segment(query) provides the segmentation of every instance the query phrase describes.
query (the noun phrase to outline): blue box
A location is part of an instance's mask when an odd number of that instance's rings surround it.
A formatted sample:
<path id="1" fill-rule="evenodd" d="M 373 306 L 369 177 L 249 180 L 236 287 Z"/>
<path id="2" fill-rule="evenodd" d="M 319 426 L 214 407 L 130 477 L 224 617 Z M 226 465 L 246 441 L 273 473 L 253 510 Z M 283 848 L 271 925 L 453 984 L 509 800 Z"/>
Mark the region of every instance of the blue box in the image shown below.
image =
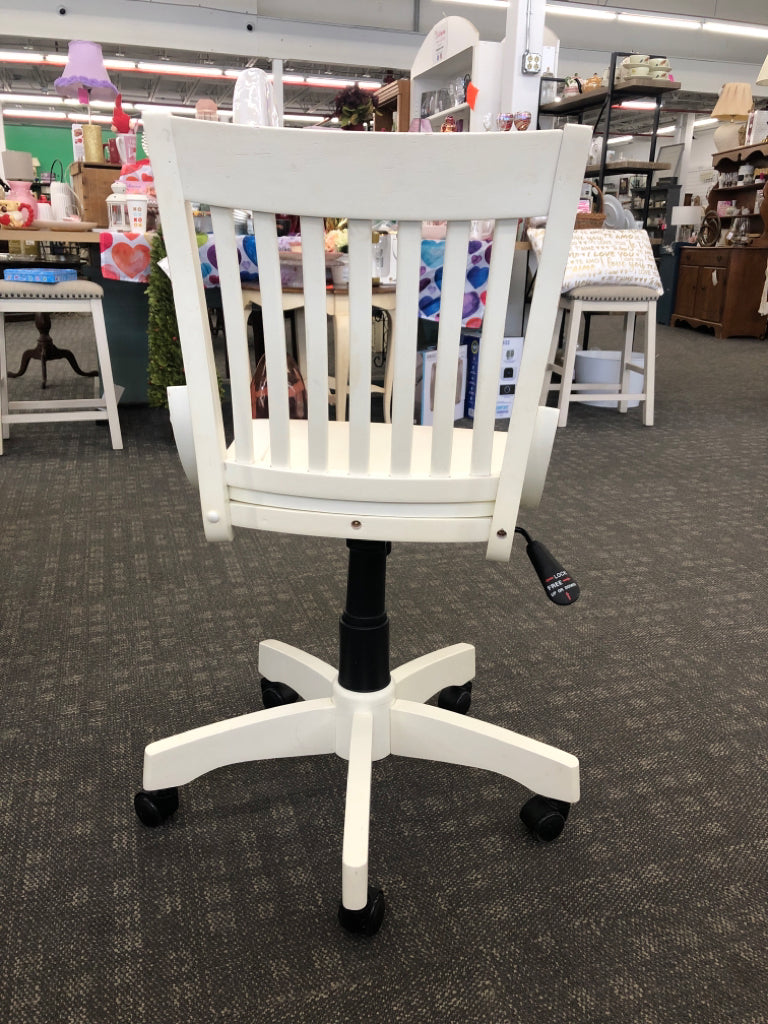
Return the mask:
<path id="1" fill-rule="evenodd" d="M 500 367 L 499 384 L 495 414 L 497 419 L 509 418 L 513 404 L 517 378 L 522 352 L 523 337 L 505 337 L 504 340 Z M 478 335 L 462 336 L 468 343 L 468 365 L 465 404 L 465 417 L 474 419 L 474 411 L 477 381 L 480 339 Z"/>
<path id="2" fill-rule="evenodd" d="M 72 281 L 77 279 L 77 270 L 70 268 L 29 268 L 25 269 L 11 269 L 5 270 L 3 275 L 5 280 L 29 283 L 56 283 L 66 281 Z"/>

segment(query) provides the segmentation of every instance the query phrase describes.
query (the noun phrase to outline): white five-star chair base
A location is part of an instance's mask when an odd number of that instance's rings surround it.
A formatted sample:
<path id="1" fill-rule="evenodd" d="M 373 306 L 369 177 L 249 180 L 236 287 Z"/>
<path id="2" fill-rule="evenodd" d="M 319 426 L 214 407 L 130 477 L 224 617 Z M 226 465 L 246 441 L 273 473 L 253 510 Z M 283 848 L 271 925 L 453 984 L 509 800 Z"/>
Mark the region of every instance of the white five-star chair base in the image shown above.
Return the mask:
<path id="1" fill-rule="evenodd" d="M 474 675 L 475 651 L 471 645 L 460 643 L 414 660 L 393 671 L 388 686 L 372 692 L 355 692 L 339 685 L 337 670 L 313 656 L 275 640 L 260 643 L 259 671 L 268 680 L 278 680 L 304 699 L 196 729 L 150 744 L 145 750 L 143 783 L 145 792 L 137 795 L 137 810 L 145 824 L 157 824 L 179 804 L 176 788 L 217 767 L 256 760 L 335 753 L 349 761 L 342 856 L 342 917 L 358 914 L 358 929 L 364 933 L 377 931 L 384 908 L 380 892 L 368 884 L 368 845 L 372 762 L 391 754 L 486 769 L 514 780 L 537 794 L 521 814 L 534 816 L 539 837 L 553 840 L 562 830 L 569 805 L 579 800 L 579 769 L 576 757 L 503 728 L 464 717 L 459 711 L 469 709 L 469 683 Z M 456 711 L 423 704 L 442 690 L 442 702 Z M 264 683 L 265 701 L 287 694 Z"/>

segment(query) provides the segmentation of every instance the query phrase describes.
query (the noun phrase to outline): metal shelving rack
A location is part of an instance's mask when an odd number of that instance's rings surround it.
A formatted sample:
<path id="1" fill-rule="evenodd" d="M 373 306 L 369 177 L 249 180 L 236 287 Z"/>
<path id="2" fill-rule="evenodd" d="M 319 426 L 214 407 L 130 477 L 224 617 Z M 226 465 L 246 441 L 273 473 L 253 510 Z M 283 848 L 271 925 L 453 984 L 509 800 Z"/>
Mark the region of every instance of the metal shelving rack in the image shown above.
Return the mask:
<path id="1" fill-rule="evenodd" d="M 643 210 L 643 227 L 647 226 L 651 195 L 651 180 L 654 171 L 668 169 L 668 164 L 655 162 L 658 127 L 662 101 L 664 97 L 680 89 L 680 83 L 667 80 L 640 80 L 617 82 L 615 78 L 617 65 L 622 58 L 630 56 L 629 52 L 618 51 L 612 53 L 609 70 L 609 86 L 588 91 L 579 95 L 539 106 L 539 115 L 562 117 L 574 116 L 582 124 L 584 112 L 590 109 L 600 108 L 594 126 L 595 133 L 601 125 L 605 142 L 602 148 L 600 165 L 588 166 L 585 173 L 587 177 L 594 177 L 602 190 L 606 176 L 619 175 L 645 175 L 646 183 Z M 655 99 L 655 103 L 648 161 L 607 161 L 607 141 L 610 135 L 612 107 L 617 100 L 642 97 Z M 565 82 L 556 77 L 555 82 Z"/>

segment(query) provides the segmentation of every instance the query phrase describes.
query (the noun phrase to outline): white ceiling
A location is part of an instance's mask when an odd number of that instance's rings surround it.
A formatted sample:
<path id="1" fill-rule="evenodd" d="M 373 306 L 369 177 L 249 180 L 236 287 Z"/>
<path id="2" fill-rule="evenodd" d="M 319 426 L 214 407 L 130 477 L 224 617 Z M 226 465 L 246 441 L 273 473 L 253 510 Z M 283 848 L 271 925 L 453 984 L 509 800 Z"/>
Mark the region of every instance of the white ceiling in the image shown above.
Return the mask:
<path id="1" fill-rule="evenodd" d="M 215 62 L 218 66 L 270 66 L 273 58 L 284 59 L 284 71 L 327 72 L 354 78 L 366 73 L 375 78 L 407 72 L 420 43 L 430 28 L 446 14 L 467 16 L 478 28 L 482 39 L 500 40 L 505 34 L 506 11 L 439 0 L 276 0 L 213 0 L 214 6 L 193 0 L 33 0 L 0 0 L 0 49 L 17 49 L 27 45 L 47 53 L 57 47 L 64 53 L 70 38 L 89 38 L 101 41 L 105 54 L 151 59 L 163 55 L 179 63 Z M 725 80 L 753 81 L 768 51 L 768 39 L 630 26 L 615 21 L 608 23 L 547 14 L 547 25 L 560 38 L 560 73 L 601 71 L 613 49 L 667 54 L 679 73 L 690 106 L 700 94 L 705 97 L 695 109 L 703 109 Z M 651 10 L 663 14 L 748 22 L 768 27 L 768 0 L 598 0 L 594 5 L 621 10 Z M 232 83 L 111 73 L 127 100 L 179 103 L 210 95 L 223 106 L 231 101 Z M 49 92 L 60 70 L 20 65 L 0 65 L 2 91 Z M 335 90 L 285 87 L 285 108 L 295 113 L 329 113 Z M 768 90 L 754 87 L 755 94 L 768 96 Z M 577 7 L 575 0 L 556 0 Z"/>

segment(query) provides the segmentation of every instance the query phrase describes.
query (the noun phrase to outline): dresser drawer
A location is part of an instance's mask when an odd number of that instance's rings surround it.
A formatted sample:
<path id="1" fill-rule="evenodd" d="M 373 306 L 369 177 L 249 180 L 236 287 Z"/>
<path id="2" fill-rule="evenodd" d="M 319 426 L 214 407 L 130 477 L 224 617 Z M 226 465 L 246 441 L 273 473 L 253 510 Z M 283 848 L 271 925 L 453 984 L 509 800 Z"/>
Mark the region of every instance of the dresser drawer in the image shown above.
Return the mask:
<path id="1" fill-rule="evenodd" d="M 728 266 L 732 250 L 712 247 L 710 248 L 702 247 L 704 248 L 696 248 L 684 249 L 681 254 L 681 266 L 695 266 L 724 267 Z"/>

